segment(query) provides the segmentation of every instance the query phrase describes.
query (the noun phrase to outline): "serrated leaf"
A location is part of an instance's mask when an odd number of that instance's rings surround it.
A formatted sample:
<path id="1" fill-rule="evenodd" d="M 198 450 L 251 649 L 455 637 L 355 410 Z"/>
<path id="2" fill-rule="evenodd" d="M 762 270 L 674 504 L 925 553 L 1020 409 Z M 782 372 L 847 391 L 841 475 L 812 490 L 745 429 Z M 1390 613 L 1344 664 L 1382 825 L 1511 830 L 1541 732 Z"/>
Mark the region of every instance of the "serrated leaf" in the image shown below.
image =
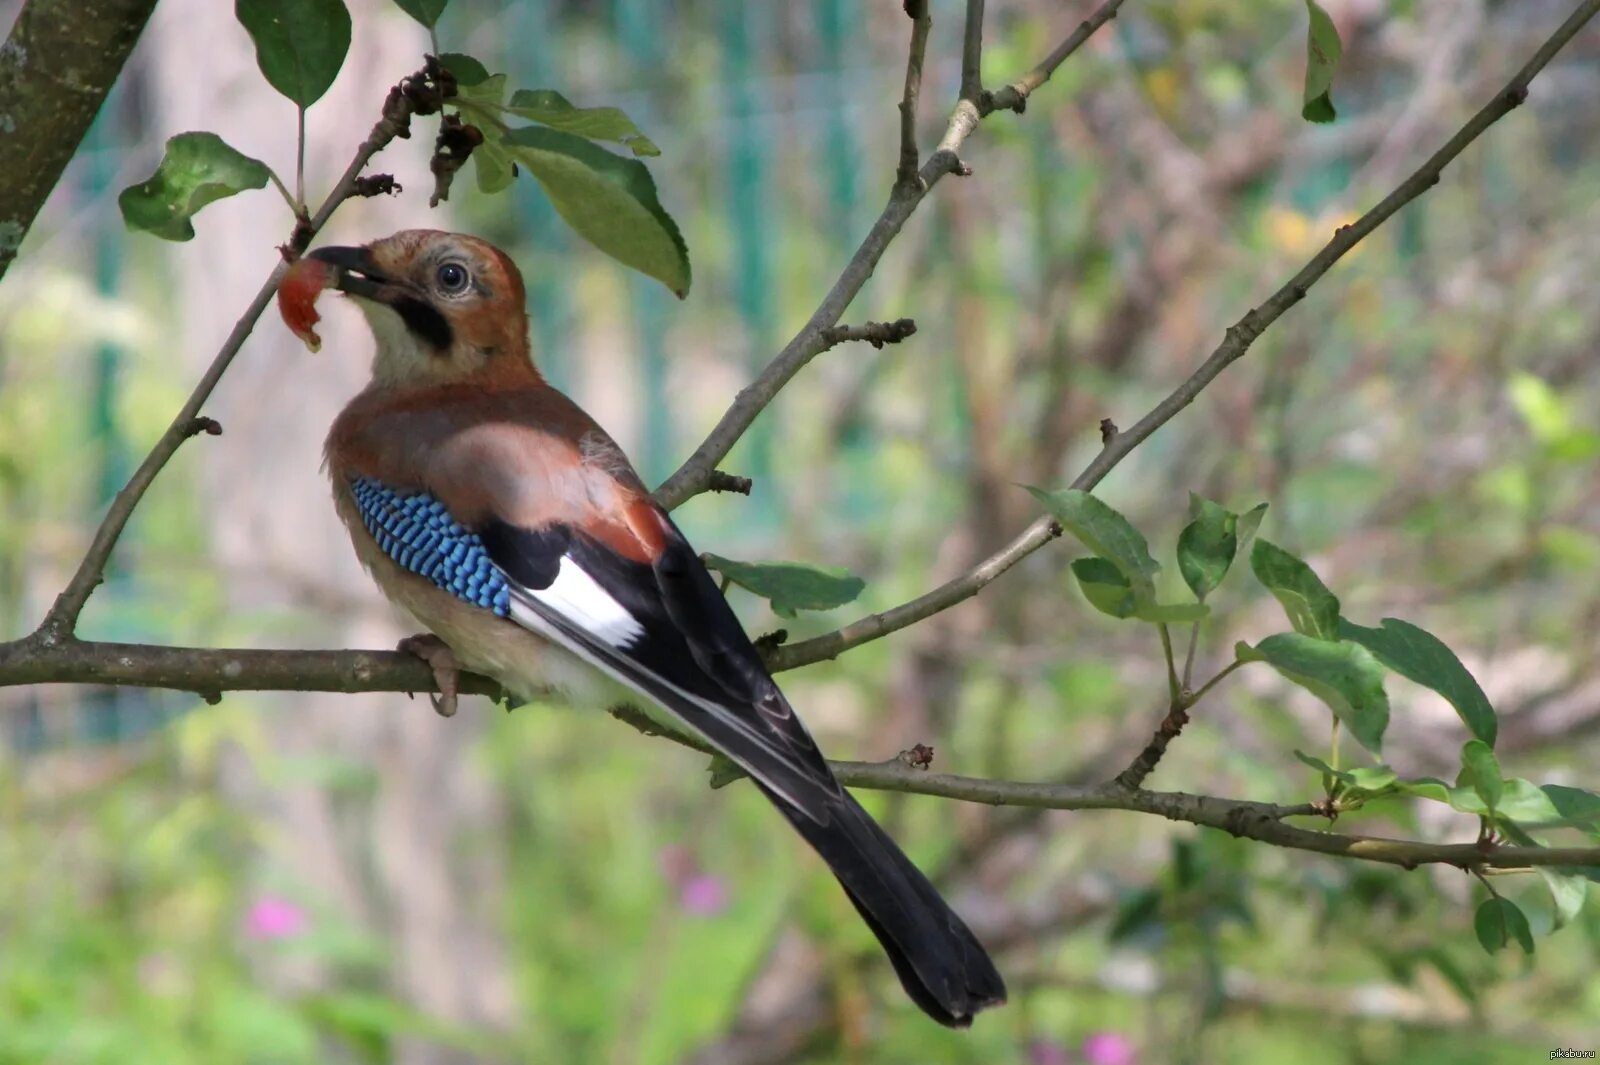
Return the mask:
<path id="1" fill-rule="evenodd" d="M 681 298 L 687 295 L 691 278 L 688 252 L 676 224 L 660 205 L 649 170 L 637 160 L 620 157 L 577 135 L 540 127 L 525 127 L 508 132 L 501 141 L 509 155 L 540 183 L 559 213 L 580 235 L 617 260 L 663 282 Z"/>
<path id="2" fill-rule="evenodd" d="M 1377 629 L 1360 626 L 1341 619 L 1339 633 L 1341 637 L 1362 644 L 1388 668 L 1414 682 L 1429 688 L 1448 700 L 1474 736 L 1492 748 L 1497 738 L 1497 714 L 1479 684 L 1448 646 L 1424 629 L 1399 619 L 1385 618 Z"/>
<path id="3" fill-rule="evenodd" d="M 186 241 L 194 237 L 193 216 L 206 205 L 245 190 L 265 187 L 272 173 L 265 164 L 234 149 L 213 132 L 188 132 L 169 138 L 161 164 L 148 180 L 124 189 L 117 200 L 126 225 L 172 241 Z"/>
<path id="4" fill-rule="evenodd" d="M 1471 787 L 1482 800 L 1491 815 L 1495 813 L 1503 793 L 1503 781 L 1498 763 L 1491 748 L 1481 740 L 1473 739 L 1464 745 L 1461 755 L 1463 769 L 1458 780 L 1458 787 Z"/>
<path id="5" fill-rule="evenodd" d="M 1074 488 L 1052 492 L 1029 486 L 1024 486 L 1064 528 L 1098 556 L 1110 562 L 1126 577 L 1138 602 L 1152 602 L 1154 595 L 1153 578 L 1160 567 L 1150 555 L 1146 540 L 1128 520 L 1113 508 L 1089 493 Z"/>
<path id="6" fill-rule="evenodd" d="M 783 617 L 792 618 L 797 610 L 829 610 L 854 600 L 864 588 L 864 581 L 843 569 L 790 562 L 739 562 L 711 554 L 703 556 L 706 567 L 721 573 L 732 582 L 770 601 L 774 612 Z"/>
<path id="7" fill-rule="evenodd" d="M 1336 110 L 1331 99 L 1331 87 L 1337 66 L 1342 56 L 1342 44 L 1333 21 L 1315 0 L 1306 0 L 1309 17 L 1307 41 L 1307 64 L 1304 87 L 1302 117 L 1309 121 L 1321 123 L 1332 122 L 1336 117 Z"/>
<path id="8" fill-rule="evenodd" d="M 1562 928 L 1573 920 L 1581 911 L 1586 900 L 1588 880 L 1582 876 L 1544 866 L 1536 866 L 1535 870 L 1544 881 L 1551 894 L 1552 902 L 1552 930 Z"/>
<path id="9" fill-rule="evenodd" d="M 259 67 L 269 83 L 283 95 L 303 107 L 312 104 L 326 92 L 340 71 L 351 41 L 351 20 L 343 0 L 235 0 L 235 16 L 252 38 Z"/>
<path id="10" fill-rule="evenodd" d="M 1300 633 L 1327 641 L 1339 640 L 1340 605 L 1337 598 L 1302 559 L 1262 538 L 1256 541 L 1251 553 L 1251 568 L 1256 577 L 1281 603 L 1293 628 Z"/>
<path id="11" fill-rule="evenodd" d="M 555 90 L 524 90 L 514 92 L 504 110 L 523 118 L 560 130 L 590 139 L 617 142 L 627 147 L 637 156 L 658 156 L 660 151 L 623 111 L 613 107 L 578 108 Z"/>
<path id="12" fill-rule="evenodd" d="M 431 29 L 435 26 L 449 0 L 395 0 L 396 4 L 407 14 L 421 24 Z"/>
<path id="13" fill-rule="evenodd" d="M 1070 566 L 1086 599 L 1098 610 L 1115 618 L 1124 619 L 1132 616 L 1135 608 L 1135 597 L 1130 583 L 1120 570 L 1108 560 L 1094 555 L 1073 560 Z"/>
<path id="14" fill-rule="evenodd" d="M 1268 637 L 1252 648 L 1242 643 L 1236 646 L 1236 654 L 1244 661 L 1265 661 L 1285 677 L 1314 694 L 1328 706 L 1362 746 L 1377 755 L 1389 716 L 1389 706 L 1383 687 L 1383 669 L 1371 653 L 1359 645 L 1348 641 L 1326 641 L 1301 633 L 1284 633 Z"/>
<path id="15" fill-rule="evenodd" d="M 1180 573 L 1198 600 L 1202 600 L 1221 583 L 1234 559 L 1238 544 L 1236 532 L 1238 515 L 1192 492 L 1190 496 L 1192 520 L 1179 534 L 1176 553 Z"/>
<path id="16" fill-rule="evenodd" d="M 1526 917 L 1518 907 L 1508 899 L 1496 896 L 1485 900 L 1477 909 L 1474 920 L 1474 929 L 1480 943 L 1487 952 L 1492 954 L 1502 949 L 1515 939 L 1527 954 L 1532 955 L 1535 949 L 1531 930 Z"/>

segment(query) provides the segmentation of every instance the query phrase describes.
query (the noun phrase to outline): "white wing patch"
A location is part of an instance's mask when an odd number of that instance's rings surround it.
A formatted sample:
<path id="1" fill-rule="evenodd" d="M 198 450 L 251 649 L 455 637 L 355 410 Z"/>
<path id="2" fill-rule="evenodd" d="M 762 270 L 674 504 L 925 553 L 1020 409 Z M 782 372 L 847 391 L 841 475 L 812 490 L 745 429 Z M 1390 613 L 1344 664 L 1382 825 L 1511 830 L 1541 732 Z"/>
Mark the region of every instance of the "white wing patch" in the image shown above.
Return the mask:
<path id="1" fill-rule="evenodd" d="M 538 590 L 519 588 L 519 593 L 539 601 L 579 628 L 615 648 L 625 649 L 645 633 L 643 625 L 570 557 L 562 556 L 556 578 L 547 588 Z M 514 619 L 526 626 L 530 625 L 529 608 L 514 596 L 511 603 L 511 613 Z"/>

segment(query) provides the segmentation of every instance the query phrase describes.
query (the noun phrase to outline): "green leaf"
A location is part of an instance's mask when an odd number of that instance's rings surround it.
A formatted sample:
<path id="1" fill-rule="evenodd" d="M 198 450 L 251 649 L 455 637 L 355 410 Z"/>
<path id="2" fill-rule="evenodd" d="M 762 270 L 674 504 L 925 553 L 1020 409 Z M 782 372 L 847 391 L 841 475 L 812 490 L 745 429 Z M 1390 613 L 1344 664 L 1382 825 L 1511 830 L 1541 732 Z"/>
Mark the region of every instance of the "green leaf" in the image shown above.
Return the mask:
<path id="1" fill-rule="evenodd" d="M 1209 616 L 1209 607 L 1202 603 L 1178 603 L 1174 604 L 1144 603 L 1136 605 L 1133 615 L 1136 619 L 1159 624 L 1186 624 L 1200 621 Z"/>
<path id="2" fill-rule="evenodd" d="M 1085 596 L 1097 610 L 1117 618 L 1135 618 L 1152 623 L 1173 624 L 1196 622 L 1209 615 L 1209 608 L 1203 603 L 1161 604 L 1150 601 L 1141 602 L 1125 574 L 1108 560 L 1097 556 L 1089 556 L 1072 561 L 1071 567 Z"/>
<path id="3" fill-rule="evenodd" d="M 617 142 L 627 147 L 637 156 L 658 156 L 660 149 L 645 136 L 625 113 L 614 107 L 578 108 L 559 93 L 552 90 L 518 90 L 503 110 L 543 125 L 590 139 Z"/>
<path id="4" fill-rule="evenodd" d="M 502 141 L 511 157 L 539 181 L 559 213 L 580 235 L 617 260 L 665 283 L 680 298 L 687 295 L 691 278 L 688 252 L 677 226 L 661 206 L 649 170 L 637 160 L 620 157 L 576 135 L 546 128 L 524 127 L 507 133 Z"/>
<path id="5" fill-rule="evenodd" d="M 145 181 L 124 189 L 117 200 L 127 226 L 173 241 L 188 241 L 195 235 L 191 217 L 208 204 L 251 188 L 263 188 L 270 179 L 271 171 L 264 163 L 238 152 L 212 132 L 186 132 L 168 139 L 164 156 L 154 175 Z"/>
<path id="6" fill-rule="evenodd" d="M 718 790 L 747 776 L 746 771 L 724 755 L 716 753 L 711 755 L 707 768 L 709 776 L 709 789 Z"/>
<path id="7" fill-rule="evenodd" d="M 1477 738 L 1467 742 L 1462 749 L 1461 758 L 1463 768 L 1458 781 L 1458 787 L 1471 787 L 1483 801 L 1490 814 L 1494 814 L 1500 801 L 1504 786 L 1498 763 L 1490 746 Z"/>
<path id="8" fill-rule="evenodd" d="M 1150 555 L 1146 540 L 1120 513 L 1089 493 L 1074 489 L 1052 492 L 1026 486 L 1028 490 L 1061 525 L 1097 555 L 1107 560 L 1126 577 L 1138 602 L 1152 602 L 1154 597 L 1153 578 L 1160 568 Z"/>
<path id="9" fill-rule="evenodd" d="M 1257 578 L 1281 603 L 1293 628 L 1300 633 L 1328 641 L 1339 640 L 1340 607 L 1338 598 L 1332 594 L 1307 564 L 1296 556 L 1272 543 L 1263 539 L 1256 541 L 1251 554 L 1251 567 Z"/>
<path id="10" fill-rule="evenodd" d="M 1551 894 L 1553 911 L 1552 930 L 1558 929 L 1570 923 L 1581 911 L 1586 899 L 1588 881 L 1583 876 L 1543 866 L 1536 866 L 1535 870 L 1545 882 Z"/>
<path id="11" fill-rule="evenodd" d="M 1242 547 L 1254 537 L 1261 524 L 1268 509 L 1268 504 L 1264 502 L 1237 516 L 1236 531 L 1237 544 Z"/>
<path id="12" fill-rule="evenodd" d="M 783 617 L 792 618 L 797 610 L 829 610 L 854 600 L 865 587 L 863 580 L 842 569 L 791 562 L 739 562 L 708 553 L 703 558 L 707 567 L 721 573 L 732 582 L 770 601 L 774 612 Z"/>
<path id="13" fill-rule="evenodd" d="M 472 157 L 478 187 L 482 192 L 491 194 L 501 192 L 514 182 L 516 174 L 513 161 L 497 141 L 487 139 L 472 151 Z"/>
<path id="14" fill-rule="evenodd" d="M 407 14 L 421 24 L 431 29 L 435 26 L 449 0 L 395 0 L 396 4 Z"/>
<path id="15" fill-rule="evenodd" d="M 1266 638 L 1253 648 L 1243 643 L 1236 645 L 1236 654 L 1243 661 L 1266 661 L 1283 676 L 1314 694 L 1326 704 L 1364 747 L 1376 754 L 1380 751 L 1382 737 L 1388 723 L 1389 707 L 1383 687 L 1383 668 L 1366 649 L 1350 641 L 1330 642 L 1300 633 L 1283 633 Z"/>
<path id="16" fill-rule="evenodd" d="M 1177 544 L 1177 557 L 1180 573 L 1197 599 L 1202 600 L 1220 584 L 1228 571 L 1235 556 L 1238 544 L 1237 533 L 1238 515 L 1196 494 L 1190 493 L 1190 506 L 1193 519 L 1180 533 Z"/>
<path id="17" fill-rule="evenodd" d="M 1131 584 L 1118 568 L 1107 560 L 1095 555 L 1072 560 L 1071 568 L 1086 599 L 1098 610 L 1115 618 L 1127 618 L 1133 616 L 1135 601 Z"/>
<path id="18" fill-rule="evenodd" d="M 1373 767 L 1358 767 L 1348 771 L 1350 786 L 1347 793 L 1353 797 L 1367 798 L 1379 796 L 1398 790 L 1398 778 L 1394 769 L 1385 764 Z"/>
<path id="19" fill-rule="evenodd" d="M 1561 785 L 1544 785 L 1540 790 L 1550 802 L 1563 822 L 1583 829 L 1600 839 L 1600 796 L 1584 790 Z"/>
<path id="20" fill-rule="evenodd" d="M 1307 64 L 1304 88 L 1302 117 L 1309 121 L 1321 123 L 1332 122 L 1336 117 L 1336 111 L 1331 99 L 1331 88 L 1335 72 L 1342 55 L 1342 44 L 1332 20 L 1315 0 L 1306 0 L 1309 16 L 1307 44 Z"/>
<path id="21" fill-rule="evenodd" d="M 458 88 L 476 86 L 490 78 L 489 72 L 477 59 L 462 53 L 441 53 L 438 58 L 441 65 L 455 78 Z"/>
<path id="22" fill-rule="evenodd" d="M 235 0 L 235 16 L 250 34 L 255 46 L 258 65 L 269 83 L 283 95 L 303 107 L 312 104 L 326 92 L 340 70 L 351 41 L 351 18 L 342 0 Z"/>
<path id="23" fill-rule="evenodd" d="M 1353 783 L 1353 778 L 1350 773 L 1336 769 L 1323 760 L 1294 748 L 1293 753 L 1297 759 L 1321 773 L 1323 790 L 1331 796 Z M 1338 784 L 1339 788 L 1334 787 Z"/>
<path id="24" fill-rule="evenodd" d="M 1474 927 L 1479 942 L 1487 952 L 1492 954 L 1504 948 L 1514 939 L 1520 944 L 1525 953 L 1531 955 L 1535 950 L 1531 930 L 1526 917 L 1514 903 L 1502 897 L 1494 896 L 1484 901 L 1477 909 L 1474 920 Z"/>
<path id="25" fill-rule="evenodd" d="M 1429 688 L 1448 700 L 1474 736 L 1492 748 L 1497 736 L 1496 712 L 1477 682 L 1448 646 L 1424 629 L 1399 619 L 1384 618 L 1379 628 L 1368 628 L 1341 620 L 1338 631 L 1341 637 L 1362 644 L 1388 668 L 1414 682 Z"/>

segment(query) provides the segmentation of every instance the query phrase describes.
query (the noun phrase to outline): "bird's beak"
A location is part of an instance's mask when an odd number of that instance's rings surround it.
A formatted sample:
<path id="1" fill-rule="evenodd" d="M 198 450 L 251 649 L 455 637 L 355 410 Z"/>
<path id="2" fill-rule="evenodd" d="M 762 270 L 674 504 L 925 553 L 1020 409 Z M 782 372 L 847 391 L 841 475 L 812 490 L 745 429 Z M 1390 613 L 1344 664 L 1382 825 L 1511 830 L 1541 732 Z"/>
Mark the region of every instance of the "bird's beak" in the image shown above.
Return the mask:
<path id="1" fill-rule="evenodd" d="M 391 304 L 401 288 L 378 268 L 367 247 L 324 246 L 309 252 L 306 257 L 323 262 L 335 268 L 332 286 L 349 295 Z"/>

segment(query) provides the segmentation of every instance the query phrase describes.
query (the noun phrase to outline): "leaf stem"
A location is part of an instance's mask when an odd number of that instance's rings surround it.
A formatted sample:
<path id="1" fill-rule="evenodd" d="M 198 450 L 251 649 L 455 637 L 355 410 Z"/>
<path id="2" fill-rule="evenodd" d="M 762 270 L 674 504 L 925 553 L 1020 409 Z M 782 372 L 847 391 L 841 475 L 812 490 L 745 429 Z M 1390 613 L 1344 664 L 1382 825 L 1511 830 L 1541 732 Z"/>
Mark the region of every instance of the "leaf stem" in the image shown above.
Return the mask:
<path id="1" fill-rule="evenodd" d="M 1227 676 L 1247 663 L 1241 659 L 1237 659 L 1222 669 L 1199 689 L 1191 694 L 1187 700 L 1187 705 L 1192 706 L 1196 704 Z"/>
<path id="2" fill-rule="evenodd" d="M 295 198 L 283 181 L 275 171 L 268 167 L 268 173 L 271 181 L 291 210 L 298 216 L 300 207 Z"/>
<path id="3" fill-rule="evenodd" d="M 297 215 L 302 217 L 305 213 L 304 184 L 306 136 L 306 107 L 302 104 L 297 106 L 297 139 L 295 196 L 292 204 Z"/>
<path id="4" fill-rule="evenodd" d="M 1158 623 L 1157 628 L 1160 636 L 1167 672 L 1170 706 L 1179 707 L 1184 704 L 1183 691 L 1177 671 L 1174 654 L 1174 650 L 1169 627 L 1166 623 Z"/>
<path id="5" fill-rule="evenodd" d="M 1200 627 L 1200 622 L 1196 621 L 1191 626 L 1182 677 L 1182 689 L 1186 692 L 1191 690 L 1193 670 L 1195 661 Z"/>

